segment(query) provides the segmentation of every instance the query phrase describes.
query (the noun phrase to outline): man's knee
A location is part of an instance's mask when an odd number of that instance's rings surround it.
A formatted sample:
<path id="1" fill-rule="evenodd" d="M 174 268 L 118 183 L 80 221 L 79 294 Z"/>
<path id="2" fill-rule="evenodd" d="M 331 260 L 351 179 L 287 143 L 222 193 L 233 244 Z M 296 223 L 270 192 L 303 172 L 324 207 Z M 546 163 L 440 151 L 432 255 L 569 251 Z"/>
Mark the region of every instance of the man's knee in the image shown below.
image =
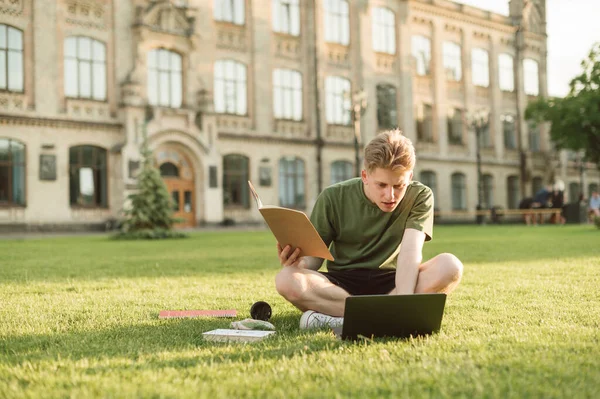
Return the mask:
<path id="1" fill-rule="evenodd" d="M 439 255 L 441 264 L 444 266 L 441 268 L 443 271 L 443 279 L 447 281 L 448 284 L 456 283 L 459 282 L 462 277 L 463 271 L 463 265 L 461 261 L 454 255 L 450 253 L 443 253 Z"/>
<path id="2" fill-rule="evenodd" d="M 275 282 L 276 289 L 279 294 L 292 303 L 302 299 L 305 289 L 306 282 L 305 281 L 305 276 L 300 272 L 291 267 L 285 267 L 276 275 Z"/>

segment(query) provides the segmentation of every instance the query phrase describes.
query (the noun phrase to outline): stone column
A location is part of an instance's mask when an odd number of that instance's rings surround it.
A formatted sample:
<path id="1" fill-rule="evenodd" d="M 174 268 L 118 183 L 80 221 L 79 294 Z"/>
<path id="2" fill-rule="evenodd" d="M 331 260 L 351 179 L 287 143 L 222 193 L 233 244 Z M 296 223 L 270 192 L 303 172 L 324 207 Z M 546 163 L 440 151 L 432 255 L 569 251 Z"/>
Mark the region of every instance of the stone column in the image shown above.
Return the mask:
<path id="1" fill-rule="evenodd" d="M 433 20 L 432 51 L 432 74 L 434 89 L 434 95 L 433 99 L 434 105 L 434 127 L 437 137 L 438 147 L 441 155 L 444 156 L 448 153 L 447 110 L 447 95 L 446 74 L 443 63 L 443 49 L 444 27 L 444 22 L 436 18 Z"/>
<path id="2" fill-rule="evenodd" d="M 489 120 L 490 133 L 493 138 L 493 143 L 495 150 L 495 157 L 498 159 L 502 159 L 504 152 L 504 145 L 502 125 L 500 118 L 502 102 L 502 94 L 499 85 L 499 65 L 498 60 L 499 52 L 498 50 L 500 45 L 498 36 L 493 35 L 491 39 L 489 57 L 490 79 L 490 92 L 491 106 Z"/>
<path id="3" fill-rule="evenodd" d="M 400 58 L 400 94 L 400 102 L 399 106 L 400 112 L 400 126 L 406 136 L 415 143 L 417 142 L 414 112 L 412 69 L 410 21 L 410 14 L 408 2 L 400 2 L 399 10 L 397 20 L 399 35 L 398 50 Z"/>

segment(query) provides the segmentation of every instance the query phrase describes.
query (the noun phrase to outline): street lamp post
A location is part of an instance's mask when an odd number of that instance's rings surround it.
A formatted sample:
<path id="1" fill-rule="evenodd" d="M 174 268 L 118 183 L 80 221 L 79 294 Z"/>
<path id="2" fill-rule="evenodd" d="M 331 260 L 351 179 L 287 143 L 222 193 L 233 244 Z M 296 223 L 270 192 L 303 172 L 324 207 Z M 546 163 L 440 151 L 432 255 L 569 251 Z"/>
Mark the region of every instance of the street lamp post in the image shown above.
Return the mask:
<path id="1" fill-rule="evenodd" d="M 489 114 L 487 110 L 479 110 L 469 116 L 469 123 L 475 132 L 476 144 L 476 157 L 477 179 L 477 192 L 478 200 L 476 209 L 479 213 L 483 208 L 484 197 L 482 168 L 481 153 L 481 135 L 483 131 L 489 125 Z M 478 213 L 476 217 L 477 224 L 485 224 L 485 218 Z"/>
<path id="2" fill-rule="evenodd" d="M 367 95 L 364 89 L 356 91 L 352 94 L 352 114 L 354 126 L 354 138 L 355 160 L 355 172 L 356 176 L 360 176 L 361 172 L 360 154 L 361 138 L 361 117 L 367 107 Z"/>

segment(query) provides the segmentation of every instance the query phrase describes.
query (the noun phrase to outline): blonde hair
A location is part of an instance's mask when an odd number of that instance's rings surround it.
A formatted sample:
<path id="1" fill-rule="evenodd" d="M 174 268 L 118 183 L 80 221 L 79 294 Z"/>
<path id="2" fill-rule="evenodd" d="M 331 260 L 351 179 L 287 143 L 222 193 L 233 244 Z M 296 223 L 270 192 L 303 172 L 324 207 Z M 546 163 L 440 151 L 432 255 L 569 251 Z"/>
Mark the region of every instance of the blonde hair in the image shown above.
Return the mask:
<path id="1" fill-rule="evenodd" d="M 414 147 L 411 141 L 403 135 L 401 130 L 397 129 L 383 132 L 379 134 L 368 143 L 364 151 L 364 167 L 369 172 L 373 172 L 376 168 L 395 170 L 399 169 L 404 170 L 412 170 L 415 165 L 415 152 Z"/>

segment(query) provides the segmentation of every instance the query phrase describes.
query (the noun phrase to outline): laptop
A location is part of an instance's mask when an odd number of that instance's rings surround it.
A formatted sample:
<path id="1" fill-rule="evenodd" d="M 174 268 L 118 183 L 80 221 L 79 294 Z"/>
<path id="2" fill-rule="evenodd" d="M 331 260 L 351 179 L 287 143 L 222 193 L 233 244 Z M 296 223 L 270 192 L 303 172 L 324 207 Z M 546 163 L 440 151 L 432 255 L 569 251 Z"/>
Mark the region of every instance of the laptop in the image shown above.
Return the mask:
<path id="1" fill-rule="evenodd" d="M 421 336 L 439 332 L 442 320 L 446 299 L 446 294 L 434 294 L 388 295 L 373 295 L 351 296 L 346 299 L 343 328 L 341 326 L 341 339 L 356 340 L 361 337 L 371 338 L 378 337 L 388 337 L 407 338 L 411 336 Z M 335 334 L 340 334 L 340 328 L 334 330 Z"/>

